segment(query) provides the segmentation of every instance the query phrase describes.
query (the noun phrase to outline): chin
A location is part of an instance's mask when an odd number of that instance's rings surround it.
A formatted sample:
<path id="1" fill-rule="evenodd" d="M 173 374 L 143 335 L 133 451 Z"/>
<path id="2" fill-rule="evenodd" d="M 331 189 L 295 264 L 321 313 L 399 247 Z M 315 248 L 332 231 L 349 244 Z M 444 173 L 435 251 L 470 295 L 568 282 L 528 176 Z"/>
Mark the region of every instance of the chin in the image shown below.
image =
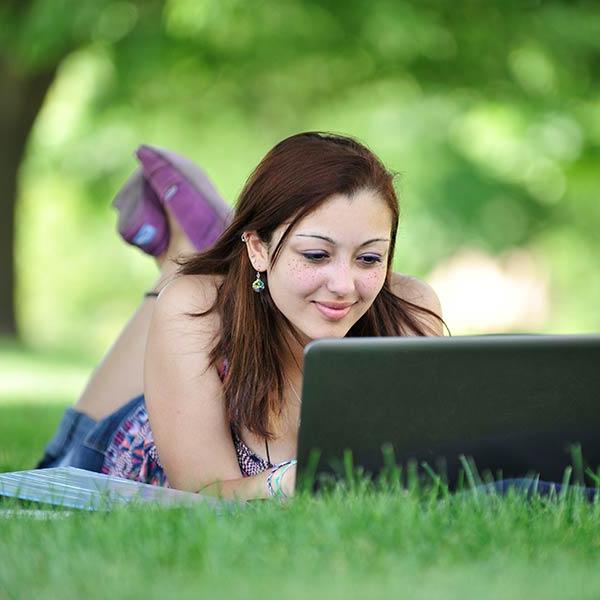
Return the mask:
<path id="1" fill-rule="evenodd" d="M 314 340 L 328 338 L 341 338 L 345 337 L 352 326 L 346 326 L 324 327 L 314 327 L 306 331 L 299 329 L 300 334 L 307 340 L 306 343 Z"/>

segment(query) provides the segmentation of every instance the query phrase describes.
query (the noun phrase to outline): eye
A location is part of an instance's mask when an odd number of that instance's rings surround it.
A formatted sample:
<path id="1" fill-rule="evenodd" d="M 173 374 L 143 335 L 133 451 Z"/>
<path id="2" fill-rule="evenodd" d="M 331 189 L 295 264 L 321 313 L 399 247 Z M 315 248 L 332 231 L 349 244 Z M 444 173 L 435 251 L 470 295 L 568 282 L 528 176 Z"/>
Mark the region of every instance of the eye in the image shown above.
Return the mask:
<path id="1" fill-rule="evenodd" d="M 308 260 L 312 262 L 319 262 L 323 260 L 328 257 L 328 254 L 324 252 L 306 252 L 301 254 Z"/>
<path id="2" fill-rule="evenodd" d="M 377 255 L 367 254 L 369 255 L 363 255 L 358 258 L 364 263 L 362 264 L 369 265 L 374 265 L 380 263 L 381 263 L 382 259 L 381 256 Z"/>

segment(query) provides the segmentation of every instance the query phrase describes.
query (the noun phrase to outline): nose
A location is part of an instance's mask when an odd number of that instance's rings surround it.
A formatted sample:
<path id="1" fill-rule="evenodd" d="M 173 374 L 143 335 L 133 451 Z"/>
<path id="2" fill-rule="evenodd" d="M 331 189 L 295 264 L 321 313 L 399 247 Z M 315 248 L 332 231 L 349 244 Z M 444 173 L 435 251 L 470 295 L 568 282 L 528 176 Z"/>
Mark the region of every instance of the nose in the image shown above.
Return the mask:
<path id="1" fill-rule="evenodd" d="M 333 263 L 328 274 L 326 286 L 329 292 L 339 297 L 345 297 L 353 295 L 355 288 L 354 275 L 351 267 L 345 264 Z"/>

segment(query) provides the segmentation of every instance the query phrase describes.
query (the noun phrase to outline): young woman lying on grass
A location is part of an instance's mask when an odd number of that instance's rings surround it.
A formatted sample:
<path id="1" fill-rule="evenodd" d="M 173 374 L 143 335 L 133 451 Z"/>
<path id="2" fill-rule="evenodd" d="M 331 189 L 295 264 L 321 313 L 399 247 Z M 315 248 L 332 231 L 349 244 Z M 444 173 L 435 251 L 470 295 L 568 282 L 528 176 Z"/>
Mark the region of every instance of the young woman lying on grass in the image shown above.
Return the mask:
<path id="1" fill-rule="evenodd" d="M 127 183 L 114 202 L 120 212 L 119 230 L 126 241 L 155 256 L 162 274 L 96 370 L 76 406 L 67 410 L 39 466 L 69 465 L 153 484 L 244 499 L 294 494 L 304 346 L 317 338 L 355 336 L 442 335 L 441 309 L 435 293 L 424 282 L 391 271 L 399 213 L 391 175 L 373 153 L 353 139 L 322 133 L 302 133 L 281 141 L 265 157 L 245 183 L 233 215 L 197 166 L 172 153 L 143 146 L 137 151 L 142 167 Z"/>

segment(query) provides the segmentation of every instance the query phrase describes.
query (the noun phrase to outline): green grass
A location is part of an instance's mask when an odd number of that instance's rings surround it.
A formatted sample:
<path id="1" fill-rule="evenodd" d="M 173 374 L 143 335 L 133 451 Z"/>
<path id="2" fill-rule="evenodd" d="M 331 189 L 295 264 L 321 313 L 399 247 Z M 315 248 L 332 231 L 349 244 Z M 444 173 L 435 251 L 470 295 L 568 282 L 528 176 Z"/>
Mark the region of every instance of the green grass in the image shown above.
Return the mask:
<path id="1" fill-rule="evenodd" d="M 46 351 L 34 351 L 4 340 L 0 340 L 0 471 L 18 470 L 31 468 L 40 457 L 44 447 L 59 421 L 65 407 L 74 402 L 82 389 L 93 365 L 74 354 L 57 354 Z"/>
<path id="2" fill-rule="evenodd" d="M 161 509 L 150 507 L 124 507 L 105 514 L 55 510 L 56 518 L 40 519 L 25 511 L 0 518 L 0 598 L 187 598 L 210 597 L 243 598 L 394 598 L 529 598 L 600 598 L 600 505 L 589 505 L 571 494 L 561 499 L 525 501 L 516 495 L 502 498 L 469 496 L 440 499 L 419 491 L 375 491 L 359 487 L 351 491 L 338 490 L 319 498 L 302 495 L 288 503 L 258 502 L 227 508 L 218 513 L 208 507 Z M 74 399 L 78 390 L 55 391 L 49 382 L 65 381 L 58 377 L 46 377 L 43 393 L 31 395 L 31 390 L 0 392 L 0 469 L 29 468 L 58 420 L 62 407 Z M 67 358 L 59 360 L 7 346 L 0 349 L 0 365 L 10 355 L 13 382 L 23 375 L 48 372 L 67 373 L 86 369 Z M 20 508 L 13 500 L 0 503 L 0 511 Z"/>

